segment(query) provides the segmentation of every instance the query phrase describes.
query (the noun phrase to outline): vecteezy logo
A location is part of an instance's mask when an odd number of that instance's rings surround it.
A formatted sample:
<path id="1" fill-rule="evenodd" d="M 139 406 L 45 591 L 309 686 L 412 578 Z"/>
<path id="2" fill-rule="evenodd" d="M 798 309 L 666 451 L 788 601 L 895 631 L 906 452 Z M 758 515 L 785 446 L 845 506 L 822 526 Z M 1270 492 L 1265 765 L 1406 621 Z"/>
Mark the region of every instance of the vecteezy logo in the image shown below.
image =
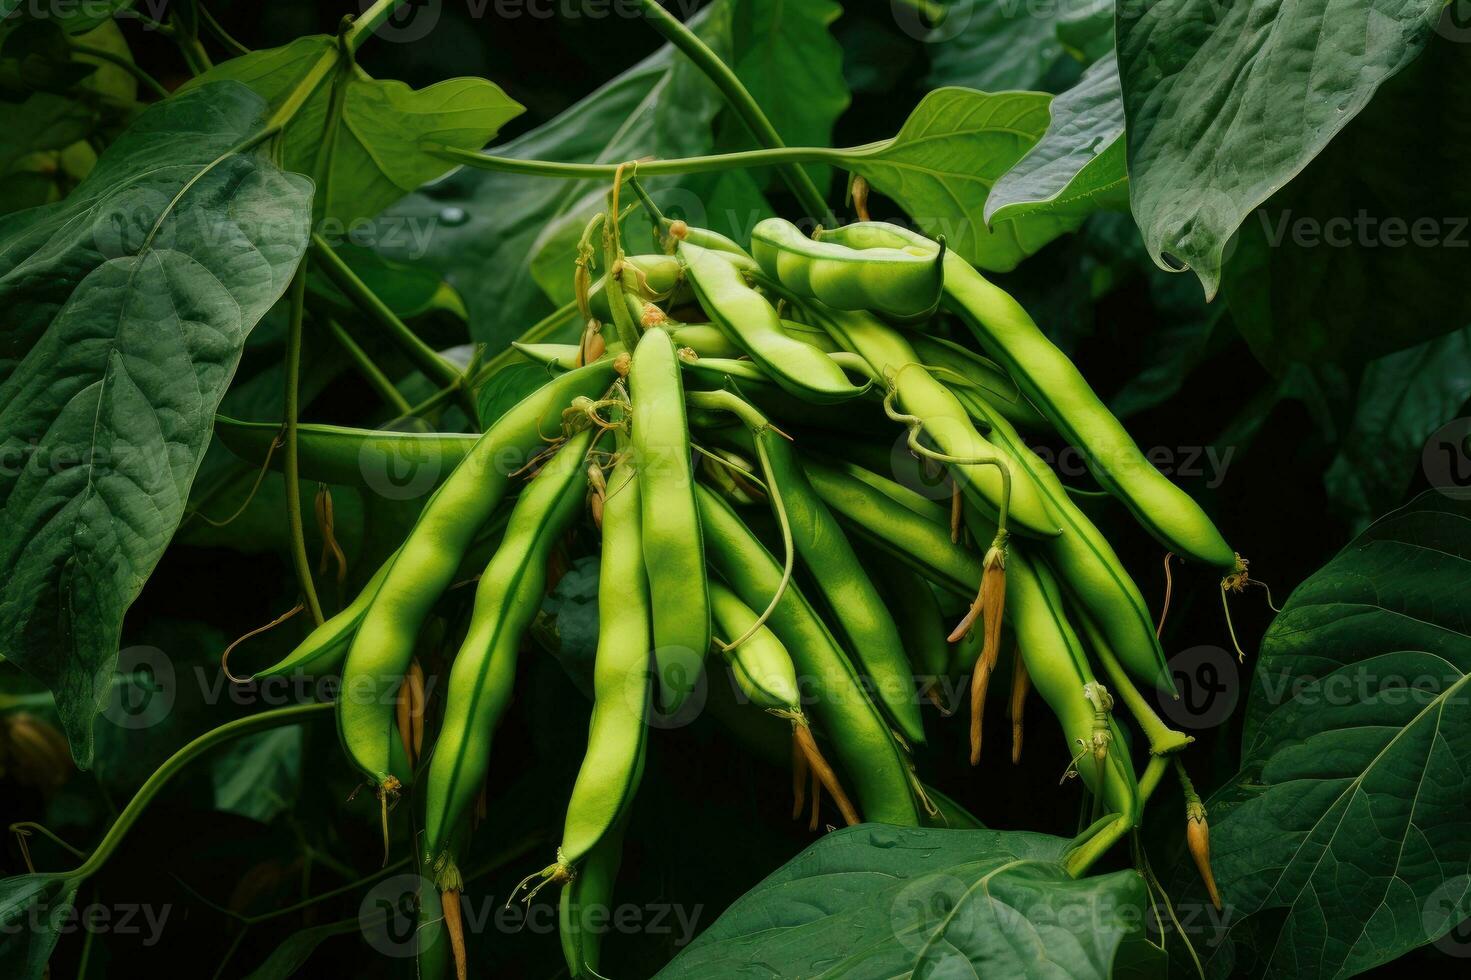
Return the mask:
<path id="1" fill-rule="evenodd" d="M 1169 659 L 1167 666 L 1179 695 L 1176 699 L 1167 691 L 1157 688 L 1156 699 L 1163 713 L 1177 724 L 1186 729 L 1201 730 L 1216 727 L 1228 719 L 1236 707 L 1240 694 L 1240 676 L 1237 661 L 1229 652 L 1218 646 L 1202 645 L 1187 649 Z"/>
<path id="2" fill-rule="evenodd" d="M 410 43 L 421 40 L 437 25 L 441 12 L 441 0 L 410 0 L 396 6 L 381 25 L 377 26 L 373 33 L 375 37 L 394 43 Z M 360 9 L 364 12 L 374 5 L 374 0 L 359 0 Z"/>
<path id="3" fill-rule="evenodd" d="M 895 897 L 890 907 L 890 921 L 893 934 L 908 950 L 919 951 L 926 948 L 938 952 L 935 948 L 946 944 L 931 944 L 935 934 L 953 920 L 968 891 L 967 883 L 955 876 L 942 873 L 922 875 L 903 888 Z M 937 964 L 939 977 L 951 975 L 944 965 Z M 954 965 L 966 965 L 963 958 Z"/>
<path id="4" fill-rule="evenodd" d="M 161 722 L 171 713 L 177 694 L 176 676 L 172 662 L 162 650 L 151 646 L 132 646 L 119 651 L 113 685 L 103 716 L 120 728 L 138 730 L 149 728 Z"/>
<path id="5" fill-rule="evenodd" d="M 1430 484 L 1446 495 L 1463 498 L 1471 496 L 1471 417 L 1462 417 L 1447 423 L 1429 437 L 1422 452 L 1422 468 Z"/>
<path id="6" fill-rule="evenodd" d="M 386 436 L 382 439 L 364 440 L 359 453 L 359 467 L 365 484 L 374 492 L 385 499 L 401 501 L 417 499 L 430 492 L 437 483 L 441 474 L 442 460 L 432 449 L 432 441 Z M 390 424 L 383 431 L 387 433 L 417 433 L 431 431 L 431 427 L 421 419 L 407 418 Z"/>
<path id="7" fill-rule="evenodd" d="M 654 729 L 672 729 L 684 727 L 694 721 L 704 709 L 708 696 L 708 679 L 704 667 L 704 659 L 686 646 L 671 645 L 657 648 L 653 653 L 653 669 L 650 675 L 631 673 L 625 694 L 632 708 L 641 707 L 634 702 L 645 699 L 647 724 Z M 678 706 L 667 710 L 662 707 L 669 692 L 687 692 Z"/>
<path id="8" fill-rule="evenodd" d="M 1433 946 L 1447 955 L 1463 958 L 1471 957 L 1471 919 L 1466 919 L 1468 896 L 1471 891 L 1471 876 L 1463 874 L 1446 880 L 1429 895 L 1422 907 L 1422 925 L 1427 938 L 1434 937 Z"/>
<path id="9" fill-rule="evenodd" d="M 434 888 L 433 883 L 423 876 L 416 874 L 403 874 L 390 877 L 378 883 L 365 894 L 359 908 L 359 928 L 365 940 L 372 948 L 386 956 L 404 958 L 415 956 L 419 897 L 425 890 Z"/>

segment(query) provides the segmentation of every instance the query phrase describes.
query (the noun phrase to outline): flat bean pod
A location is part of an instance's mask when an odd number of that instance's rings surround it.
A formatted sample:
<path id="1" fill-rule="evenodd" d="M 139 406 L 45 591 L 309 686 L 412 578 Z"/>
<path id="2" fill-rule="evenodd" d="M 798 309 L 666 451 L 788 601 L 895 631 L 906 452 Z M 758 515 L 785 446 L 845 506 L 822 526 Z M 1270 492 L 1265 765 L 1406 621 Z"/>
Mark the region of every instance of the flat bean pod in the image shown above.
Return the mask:
<path id="1" fill-rule="evenodd" d="M 685 242 L 680 244 L 678 253 L 701 304 L 712 320 L 778 384 L 793 395 L 805 401 L 827 403 L 847 400 L 863 395 L 868 386 L 854 386 L 841 368 L 820 350 L 793 338 L 783 331 L 777 312 L 766 299 L 747 284 L 739 270 L 719 254 Z"/>
<path id="2" fill-rule="evenodd" d="M 448 586 L 480 527 L 484 525 L 508 490 L 512 475 L 546 446 L 544 432 L 557 432 L 561 412 L 576 396 L 597 396 L 608 388 L 615 374 L 612 365 L 596 364 L 555 378 L 511 409 L 485 433 L 428 502 L 390 567 L 350 646 L 343 672 L 343 695 L 338 702 L 339 733 L 350 758 L 381 787 L 391 787 L 388 758 L 393 698 L 414 651 L 414 644 L 429 611 Z"/>
<path id="3" fill-rule="evenodd" d="M 785 591 L 767 623 L 788 650 L 801 676 L 816 686 L 812 711 L 829 735 L 843 770 L 847 773 L 865 819 L 911 826 L 919 824 L 919 814 L 911 787 L 907 761 L 836 640 L 794 585 Z M 780 565 L 723 499 L 701 486 L 697 491 L 710 559 L 732 590 L 750 607 L 766 607 L 783 577 Z"/>
<path id="4" fill-rule="evenodd" d="M 494 731 L 510 699 L 515 676 L 518 649 L 524 633 L 540 607 L 547 580 L 547 563 L 551 550 L 583 504 L 585 492 L 585 458 L 593 437 L 590 430 L 570 436 L 522 493 L 512 513 L 505 538 L 479 580 L 471 622 L 454 662 L 448 681 L 443 722 L 430 765 L 426 788 L 425 838 L 428 855 L 437 855 L 478 791 L 489 768 L 489 754 Z"/>
<path id="5" fill-rule="evenodd" d="M 578 874 L 562 891 L 559 904 L 559 937 L 571 980 L 601 980 L 601 938 L 609 931 L 608 922 L 613 906 L 614 885 L 621 864 L 624 830 L 620 825 L 609 830 L 589 852 Z"/>
<path id="6" fill-rule="evenodd" d="M 910 743 L 922 743 L 925 738 L 913 674 L 898 628 L 839 523 L 807 477 L 789 442 L 768 432 L 756 436 L 765 439 L 772 480 L 778 485 L 796 549 L 831 611 L 849 652 L 873 684 L 880 705 Z"/>
<path id="7" fill-rule="evenodd" d="M 1095 478 L 1129 508 L 1142 525 L 1171 551 L 1227 572 L 1236 571 L 1237 557 L 1199 505 L 1148 461 L 1124 428 L 1092 390 L 1077 368 L 1041 331 L 1023 308 L 1011 297 L 951 251 L 945 256 L 945 303 L 966 322 L 985 351 L 1007 370 L 1030 400 L 1066 440 L 1082 451 Z M 856 247 L 936 246 L 924 237 L 897 226 L 868 222 L 824 232 L 822 238 Z"/>
<path id="8" fill-rule="evenodd" d="M 598 606 L 599 631 L 594 669 L 594 704 L 589 726 L 587 749 L 570 797 L 558 857 L 560 863 L 576 866 L 622 820 L 637 788 L 643 767 L 652 679 L 650 659 L 652 632 L 650 601 L 642 547 L 640 489 L 632 460 L 626 457 L 618 462 L 608 480 L 603 511 Z"/>
<path id="9" fill-rule="evenodd" d="M 957 394 L 974 411 L 986 417 L 992 426 L 991 440 L 1006 451 L 1032 477 L 1062 523 L 1063 533 L 1038 545 L 1069 594 L 1094 622 L 1126 668 L 1148 684 L 1174 689 L 1146 602 L 1107 540 L 1084 512 L 1074 503 L 1054 471 L 1032 451 L 1008 421 L 974 393 L 962 391 Z"/>
<path id="10" fill-rule="evenodd" d="M 753 703 L 765 709 L 788 711 L 801 711 L 801 696 L 790 654 L 764 623 L 752 631 L 759 615 L 723 583 L 712 580 L 710 584 L 713 622 L 725 640 L 751 635 L 735 649 L 722 648 L 721 653 L 728 663 L 740 688 Z"/>
<path id="11" fill-rule="evenodd" d="M 306 423 L 298 425 L 298 454 L 301 479 L 345 486 L 365 487 L 382 492 L 382 478 L 405 484 L 426 471 L 444 479 L 471 450 L 482 436 L 475 434 L 423 432 L 357 428 Z M 272 469 L 280 470 L 284 456 L 270 449 L 282 433 L 280 424 L 272 422 L 249 422 L 216 415 L 215 430 L 226 447 L 242 459 L 260 465 L 269 457 Z"/>
<path id="12" fill-rule="evenodd" d="M 815 299 L 832 308 L 847 311 L 872 311 L 892 317 L 911 318 L 927 315 L 937 307 L 943 290 L 944 261 L 932 248 L 908 245 L 892 248 L 852 249 L 840 244 L 808 238 L 796 226 L 781 218 L 767 218 L 757 224 L 752 233 L 752 252 L 763 270 L 792 290 Z"/>
<path id="13" fill-rule="evenodd" d="M 813 306 L 812 313 L 845 349 L 856 352 L 868 361 L 876 376 L 887 378 L 903 411 L 922 420 L 923 430 L 944 455 L 965 460 L 994 460 L 1011 472 L 1008 528 L 1035 536 L 1050 537 L 1059 533 L 1058 522 L 1030 477 L 1017 469 L 975 429 L 967 410 L 952 391 L 934 378 L 923 366 L 916 351 L 901 334 L 867 313 L 829 310 Z M 996 465 L 968 463 L 947 463 L 966 495 L 990 514 L 998 513 L 1004 497 L 1004 480 Z"/>
<path id="14" fill-rule="evenodd" d="M 1032 433 L 1049 433 L 1052 426 L 1026 398 L 1015 381 L 996 363 L 948 340 L 916 332 L 906 335 L 924 364 L 943 369 L 934 373 L 937 378 L 951 387 L 965 387 L 962 381 L 979 390 L 978 394 L 1000 414 L 1019 428 Z"/>
<path id="15" fill-rule="evenodd" d="M 898 629 L 913 672 L 920 682 L 920 689 L 933 698 L 943 708 L 938 689 L 941 682 L 949 673 L 950 647 L 940 605 L 930 585 L 921 575 L 905 564 L 892 561 L 871 549 L 859 553 L 866 559 L 864 566 L 873 569 L 876 582 Z"/>
<path id="16" fill-rule="evenodd" d="M 638 472 L 642 517 L 642 545 L 651 596 L 655 659 L 665 708 L 672 711 L 679 707 L 697 683 L 711 636 L 707 579 L 699 512 L 695 503 L 693 467 L 679 361 L 670 335 L 660 327 L 646 330 L 633 355 L 629 378 L 632 401 L 632 452 Z"/>

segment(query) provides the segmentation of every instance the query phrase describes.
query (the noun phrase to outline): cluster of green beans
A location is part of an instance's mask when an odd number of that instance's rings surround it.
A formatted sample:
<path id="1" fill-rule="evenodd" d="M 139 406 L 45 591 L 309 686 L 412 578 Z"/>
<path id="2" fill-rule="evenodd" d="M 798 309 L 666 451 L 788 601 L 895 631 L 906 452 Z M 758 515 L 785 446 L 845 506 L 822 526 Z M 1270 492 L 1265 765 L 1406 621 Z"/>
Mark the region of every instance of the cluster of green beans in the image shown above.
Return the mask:
<path id="1" fill-rule="evenodd" d="M 478 800 L 498 789 L 490 743 L 515 691 L 518 653 L 541 606 L 557 549 L 599 549 L 599 628 L 587 749 L 571 792 L 555 860 L 522 884 L 562 884 L 561 937 L 572 977 L 596 977 L 601 954 L 587 915 L 611 898 L 631 802 L 639 788 L 652 718 L 677 716 L 703 684 L 726 684 L 739 710 L 789 722 L 795 812 L 810 804 L 814 829 L 826 797 L 845 821 L 942 825 L 964 818 L 952 802 L 920 781 L 916 755 L 926 741 L 926 713 L 954 714 L 968 679 L 971 763 L 978 763 L 989 680 L 1009 650 L 1014 761 L 1020 758 L 1025 696 L 1034 687 L 1057 718 L 1064 742 L 1046 747 L 1056 772 L 1080 777 L 1092 815 L 1077 847 L 1095 852 L 1138 824 L 1143 795 L 1114 699 L 1142 731 L 1152 760 L 1180 750 L 1190 739 L 1164 725 L 1136 686 L 1171 691 L 1152 613 L 1108 539 L 1027 439 L 1058 437 L 1082 449 L 1099 482 L 1176 555 L 1235 573 L 1238 560 L 1199 506 L 1152 467 L 1073 367 L 1012 300 L 939 242 L 872 221 L 807 235 L 778 218 L 757 225 L 750 252 L 729 238 L 659 216 L 639 190 L 668 254 L 624 256 L 617 221 L 600 216 L 585 232 L 573 282 L 586 323 L 569 342 L 517 345 L 550 379 L 478 437 L 299 427 L 302 474 L 344 484 L 395 461 L 412 460 L 442 476 L 410 533 L 351 603 L 261 675 L 342 670 L 339 728 L 346 753 L 380 798 L 386 846 L 393 798 L 413 786 L 417 860 L 439 888 L 421 904 L 421 944 L 447 933 L 451 944 L 421 951 L 421 977 L 465 968 L 458 909 L 465 882 L 458 867 Z M 402 730 L 405 699 L 422 698 L 415 645 L 457 575 L 480 579 L 448 673 L 428 753 Z M 221 437 L 242 456 L 270 460 L 275 427 L 221 419 Z M 980 352 L 943 335 L 951 314 L 978 339 Z M 592 238 L 603 233 L 601 278 Z"/>

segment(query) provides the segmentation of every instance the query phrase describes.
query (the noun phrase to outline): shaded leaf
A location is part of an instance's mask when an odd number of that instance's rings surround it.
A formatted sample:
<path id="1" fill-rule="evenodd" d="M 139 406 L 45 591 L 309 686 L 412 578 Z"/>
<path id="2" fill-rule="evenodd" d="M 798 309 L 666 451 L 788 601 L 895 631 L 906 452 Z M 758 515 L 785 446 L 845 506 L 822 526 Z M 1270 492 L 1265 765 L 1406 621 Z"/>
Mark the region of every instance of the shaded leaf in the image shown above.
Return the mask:
<path id="1" fill-rule="evenodd" d="M 963 0 L 945 5 L 945 16 L 926 36 L 932 53 L 932 66 L 927 82 L 931 87 L 954 85 L 994 92 L 1013 90 L 1059 91 L 1076 79 L 1080 66 L 1065 50 L 1057 30 L 1067 14 L 1077 14 L 1070 3 L 1035 4 L 1016 0 Z M 1083 3 L 1085 9 L 1097 3 Z"/>
<path id="2" fill-rule="evenodd" d="M 304 742 L 303 729 L 293 726 L 268 731 L 237 741 L 211 763 L 215 805 L 217 809 L 267 823 L 292 806 L 301 770 L 301 753 Z"/>
<path id="3" fill-rule="evenodd" d="M 73 905 L 80 882 L 66 875 L 37 873 L 17 876 L 0 880 L 0 964 L 6 976 L 20 980 L 41 980 L 46 974 L 47 963 L 64 927 L 73 927 Z"/>
<path id="4" fill-rule="evenodd" d="M 1132 205 L 1151 257 L 1164 268 L 1178 262 L 1194 271 L 1210 297 L 1218 290 L 1226 243 L 1248 214 L 1298 174 L 1354 116 L 1363 110 L 1383 82 L 1409 64 L 1424 45 L 1444 3 L 1440 0 L 1353 0 L 1341 4 L 1312 0 L 1286 6 L 1270 0 L 1144 0 L 1118 7 L 1117 46 L 1126 113 Z"/>
<path id="5" fill-rule="evenodd" d="M 1111 54 L 1089 68 L 1078 83 L 1051 101 L 1051 121 L 1042 137 L 1017 164 L 997 181 L 985 205 L 985 219 L 990 223 L 1012 220 L 1024 226 L 1029 214 L 1080 219 L 1099 209 L 1127 209 L 1127 176 L 1123 141 L 1124 117 L 1115 56 Z"/>
<path id="6" fill-rule="evenodd" d="M 0 474 L 5 535 L 0 566 L 8 586 L 0 603 L 0 650 L 51 687 L 79 764 L 90 760 L 92 718 L 106 694 L 122 619 L 176 529 L 221 397 L 233 374 L 246 336 L 288 284 L 305 247 L 310 181 L 278 171 L 262 155 L 237 151 L 261 125 L 265 104 L 241 85 L 205 86 L 150 108 L 101 158 L 92 173 L 65 202 L 0 219 L 0 305 L 8 310 L 8 328 L 0 347 L 0 427 L 6 452 L 25 462 Z"/>
<path id="7" fill-rule="evenodd" d="M 1383 963 L 1445 934 L 1471 912 L 1471 705 L 1466 695 L 1471 668 L 1471 609 L 1464 600 L 1471 569 L 1471 500 L 1430 492 L 1380 520 L 1294 591 L 1264 639 L 1244 727 L 1241 771 L 1209 801 L 1214 874 L 1232 914 L 1226 922 L 1230 942 L 1218 943 L 1220 967 L 1268 977 L 1346 977 Z"/>

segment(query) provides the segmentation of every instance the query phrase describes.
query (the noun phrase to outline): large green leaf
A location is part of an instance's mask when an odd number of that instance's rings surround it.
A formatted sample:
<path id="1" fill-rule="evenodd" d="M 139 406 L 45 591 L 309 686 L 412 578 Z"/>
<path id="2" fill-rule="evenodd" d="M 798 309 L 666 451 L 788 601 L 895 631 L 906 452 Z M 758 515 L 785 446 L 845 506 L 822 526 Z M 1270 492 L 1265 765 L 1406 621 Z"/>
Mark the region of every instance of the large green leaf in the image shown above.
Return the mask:
<path id="1" fill-rule="evenodd" d="M 65 875 L 34 873 L 7 878 L 0 882 L 0 966 L 7 977 L 17 980 L 39 980 L 46 975 L 48 961 L 64 928 L 75 928 L 73 905 L 80 882 Z"/>
<path id="2" fill-rule="evenodd" d="M 1294 178 L 1369 101 L 1382 82 L 1406 66 L 1425 45 L 1444 0 L 1311 0 L 1285 5 L 1275 0 L 1142 0 L 1119 5 L 1116 28 L 1119 62 L 1125 103 L 1132 206 L 1152 258 L 1164 268 L 1175 262 L 1193 269 L 1210 297 L 1218 290 L 1226 243 L 1248 214 Z"/>
<path id="3" fill-rule="evenodd" d="M 417 91 L 400 82 L 375 80 L 354 65 L 342 73 L 337 40 L 322 34 L 300 38 L 286 46 L 255 52 L 225 62 L 191 82 L 192 86 L 226 79 L 244 82 L 275 106 L 297 97 L 304 100 L 283 134 L 283 165 L 288 169 L 315 176 L 319 160 L 331 160 L 326 200 L 316 202 L 317 215 L 344 222 L 375 216 L 386 207 L 452 167 L 420 148 L 426 142 L 468 149 L 480 148 L 524 109 L 493 83 L 479 78 L 453 78 Z M 334 79 L 344 86 L 340 119 L 328 126 Z"/>
<path id="4" fill-rule="evenodd" d="M 991 187 L 1026 154 L 1047 129 L 1051 97 L 1041 92 L 1008 92 L 993 94 L 962 88 L 945 88 L 932 91 L 922 100 L 893 139 L 839 155 L 845 166 L 864 176 L 875 189 L 895 200 L 926 234 L 946 237 L 949 248 L 979 267 L 996 271 L 1010 271 L 1024 258 L 1076 224 L 1071 219 L 1035 214 L 1024 223 L 1006 221 L 988 228 L 983 214 Z"/>
<path id="5" fill-rule="evenodd" d="M 1241 974 L 1300 978 L 1345 977 L 1366 970 L 1444 935 L 1471 911 L 1471 701 L 1471 606 L 1465 601 L 1471 576 L 1471 498 L 1458 499 L 1433 491 L 1380 520 L 1294 591 L 1263 642 L 1244 732 L 1242 771 L 1209 801 L 1214 871 L 1229 909 L 1228 941 L 1216 944 Z"/>
<path id="6" fill-rule="evenodd" d="M 1123 139 L 1124 115 L 1116 58 L 1111 54 L 1088 68 L 1079 83 L 1052 100 L 1048 129 L 1030 151 L 995 183 L 984 210 L 987 222 L 1013 220 L 1024 227 L 1029 214 L 1080 219 L 1099 209 L 1127 209 L 1127 177 Z"/>
<path id="7" fill-rule="evenodd" d="M 831 832 L 741 898 L 657 976 L 663 980 L 746 975 L 758 963 L 761 975 L 791 977 L 993 977 L 1107 978 L 1121 942 L 1141 929 L 1146 898 L 1142 878 L 1130 870 L 1075 881 L 1058 863 L 1068 841 L 1030 832 L 901 828 L 868 824 Z"/>
<path id="8" fill-rule="evenodd" d="M 796 146 L 830 146 L 834 123 L 852 101 L 843 75 L 843 51 L 829 30 L 843 9 L 829 0 L 748 0 L 733 7 L 734 48 L 739 54 L 733 67 L 786 144 Z M 826 168 L 808 167 L 820 187 L 826 189 L 830 178 Z M 730 118 L 729 126 L 740 129 L 743 141 L 750 141 L 741 124 Z"/>
<path id="9" fill-rule="evenodd" d="M 1066 50 L 1059 34 L 1059 24 L 1085 4 L 1061 3 L 1038 4 L 1004 0 L 964 0 L 946 5 L 944 18 L 927 35 L 933 62 L 928 82 L 933 87 L 955 85 L 991 91 L 1030 90 L 1057 91 L 1071 83 L 1078 76 L 1079 66 Z"/>
<path id="10" fill-rule="evenodd" d="M 1341 443 L 1339 451 L 1324 478 L 1330 499 L 1358 530 L 1404 498 L 1432 433 L 1455 418 L 1471 396 L 1471 326 L 1375 361 L 1365 369 L 1356 395 L 1354 418 Z"/>
<path id="11" fill-rule="evenodd" d="M 178 525 L 218 404 L 234 372 L 247 334 L 284 291 L 306 247 L 311 182 L 279 171 L 260 153 L 238 151 L 261 127 L 267 107 L 259 97 L 234 82 L 196 89 L 150 108 L 102 157 L 91 174 L 65 202 L 0 218 L 0 308 L 7 310 L 7 329 L 0 343 L 0 433 L 6 458 L 20 462 L 0 472 L 1 519 L 7 529 L 0 547 L 0 652 L 50 686 L 80 765 L 90 760 L 92 720 L 108 690 L 122 620 Z"/>
<path id="12" fill-rule="evenodd" d="M 1464 179 L 1463 162 L 1471 152 L 1471 45 L 1438 37 L 1414 64 L 1383 87 L 1369 108 L 1343 130 L 1317 160 L 1246 222 L 1228 267 L 1225 294 L 1239 328 L 1259 360 L 1277 374 L 1290 362 L 1363 361 L 1426 341 L 1471 323 L 1471 292 L 1463 284 L 1471 249 L 1471 184 Z"/>
<path id="13" fill-rule="evenodd" d="M 421 256 L 391 244 L 380 249 L 392 257 L 418 260 L 441 273 L 463 296 L 470 311 L 470 329 L 475 339 L 500 347 L 554 307 L 543 292 L 559 283 L 570 293 L 575 242 L 589 215 L 604 205 L 608 181 L 567 181 L 464 170 L 404 199 L 384 218 L 436 229 Z M 647 156 L 677 157 L 709 152 L 713 147 L 712 124 L 721 104 L 718 93 L 688 61 L 667 45 L 547 123 L 495 149 L 497 155 L 576 162 L 620 162 Z M 690 21 L 691 28 L 723 58 L 731 57 L 729 6 L 721 2 Z M 666 204 L 674 187 L 690 221 L 703 225 L 711 216 L 694 209 L 701 197 L 686 189 L 710 185 L 705 181 L 649 182 Z"/>

